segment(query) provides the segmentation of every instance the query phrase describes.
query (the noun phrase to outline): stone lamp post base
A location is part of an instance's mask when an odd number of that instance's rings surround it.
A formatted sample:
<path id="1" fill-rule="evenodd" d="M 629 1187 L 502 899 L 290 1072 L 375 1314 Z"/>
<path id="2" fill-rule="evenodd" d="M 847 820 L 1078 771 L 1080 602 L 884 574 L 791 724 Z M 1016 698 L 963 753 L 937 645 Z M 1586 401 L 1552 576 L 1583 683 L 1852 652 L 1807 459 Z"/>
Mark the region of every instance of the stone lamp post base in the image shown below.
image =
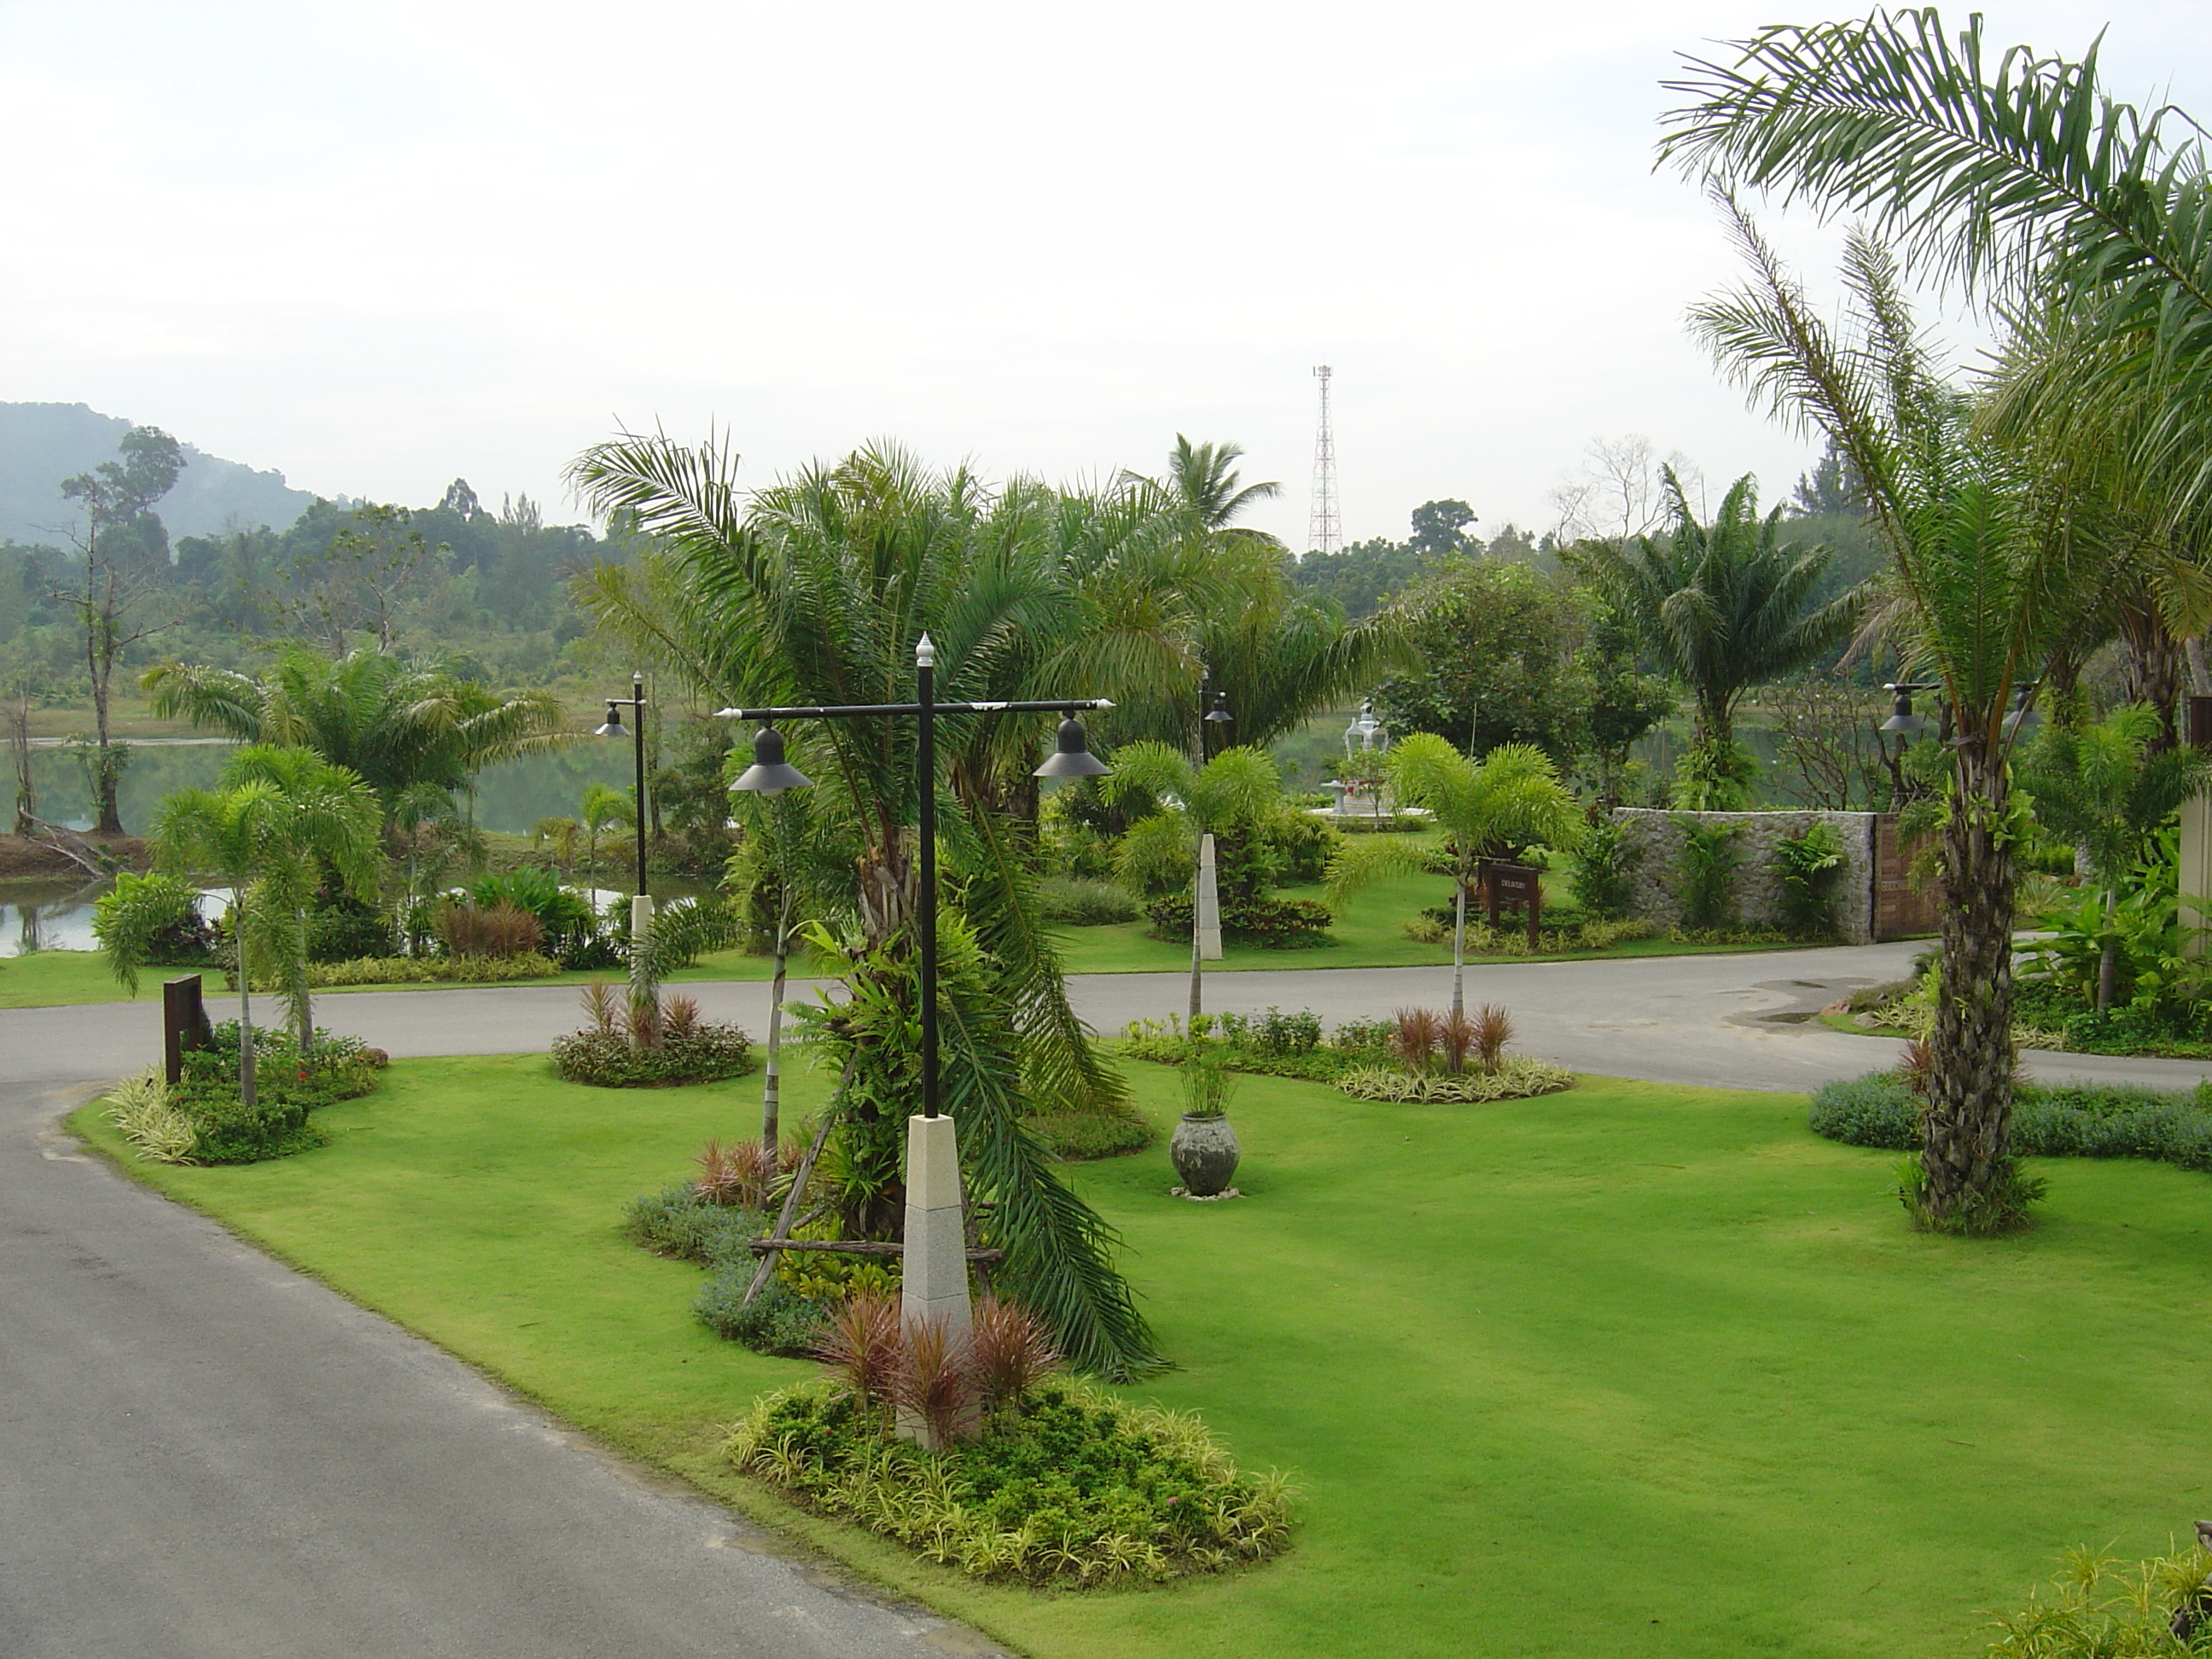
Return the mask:
<path id="1" fill-rule="evenodd" d="M 966 1249 L 964 1200 L 954 1121 L 948 1114 L 933 1117 L 909 1116 L 902 1289 L 902 1318 L 908 1332 L 933 1324 L 944 1327 L 951 1346 L 963 1347 L 969 1340 L 973 1321 Z M 920 1415 L 901 1409 L 896 1419 L 896 1432 L 933 1451 L 942 1449 Z"/>

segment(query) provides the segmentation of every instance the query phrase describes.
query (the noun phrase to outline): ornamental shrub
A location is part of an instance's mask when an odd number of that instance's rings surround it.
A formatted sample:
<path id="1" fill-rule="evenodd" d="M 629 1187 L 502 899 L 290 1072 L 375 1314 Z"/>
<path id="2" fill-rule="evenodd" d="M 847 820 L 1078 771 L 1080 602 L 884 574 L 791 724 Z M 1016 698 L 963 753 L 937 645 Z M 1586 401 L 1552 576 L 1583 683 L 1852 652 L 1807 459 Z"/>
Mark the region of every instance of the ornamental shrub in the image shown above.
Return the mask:
<path id="1" fill-rule="evenodd" d="M 1218 1571 L 1279 1553 L 1291 1540 L 1290 1487 L 1283 1474 L 1243 1475 L 1194 1416 L 1129 1404 L 1083 1385 L 1054 1377 L 1030 1389 L 1016 1409 L 994 1415 L 987 1433 L 933 1455 L 892 1436 L 886 1412 L 827 1381 L 800 1384 L 763 1396 L 741 1420 L 723 1450 L 732 1462 L 817 1511 L 846 1518 L 976 1578 L 1080 1588 Z"/>
<path id="2" fill-rule="evenodd" d="M 1589 825 L 1577 851 L 1570 885 L 1576 904 L 1599 921 L 1616 921 L 1628 916 L 1634 906 L 1634 877 L 1644 854 L 1642 844 L 1629 838 L 1625 823 L 1606 817 Z"/>
<path id="3" fill-rule="evenodd" d="M 1674 821 L 1684 836 L 1675 860 L 1682 926 L 1690 930 L 1725 928 L 1734 921 L 1736 905 L 1736 873 L 1743 857 L 1735 844 L 1741 825 L 1726 823 L 1705 824 L 1691 817 L 1677 816 Z"/>
<path id="4" fill-rule="evenodd" d="M 1038 882 L 1037 893 L 1041 911 L 1047 920 L 1074 926 L 1097 926 L 1135 921 L 1143 912 L 1140 902 L 1123 888 L 1107 879 L 1047 878 Z"/>
<path id="5" fill-rule="evenodd" d="M 2203 1085 L 2190 1094 L 2169 1093 L 2129 1085 L 2049 1087 L 2030 1085 L 2018 1091 L 2012 1125 L 2012 1150 L 2024 1156 L 2143 1158 L 2212 1172 L 2212 1091 Z M 1827 1084 L 1814 1095 L 1808 1126 L 1826 1138 L 1853 1145 L 1903 1152 L 1917 1151 L 1922 1140 L 1916 1103 L 1907 1086 L 1894 1073 L 1881 1072 Z"/>
<path id="6" fill-rule="evenodd" d="M 206 966 L 218 960 L 217 931 L 199 914 L 199 890 L 191 884 L 162 873 L 140 875 L 124 871 L 116 876 L 112 888 L 95 903 L 93 924 L 94 937 L 113 957 L 118 951 L 148 966 Z"/>
<path id="7" fill-rule="evenodd" d="M 1156 1138 L 1150 1125 L 1138 1118 L 1090 1113 L 1036 1115 L 1022 1119 L 1024 1125 L 1056 1156 L 1068 1162 L 1090 1161 L 1143 1150 Z"/>
<path id="8" fill-rule="evenodd" d="M 1339 1089 L 1353 1098 L 1377 1102 L 1431 1103 L 1479 1103 L 1531 1097 L 1561 1091 L 1575 1086 L 1574 1074 L 1564 1066 L 1531 1057 L 1519 1056 L 1501 1060 L 1494 1071 L 1420 1073 L 1394 1066 L 1359 1066 L 1346 1071 L 1338 1080 Z"/>
<path id="9" fill-rule="evenodd" d="M 754 1066 L 748 1036 L 733 1024 L 702 1022 L 680 1030 L 671 1025 L 658 1047 L 637 1044 L 616 1030 L 586 1029 L 556 1039 L 550 1054 L 556 1072 L 566 1081 L 601 1087 L 653 1087 L 717 1081 L 745 1074 Z"/>
<path id="10" fill-rule="evenodd" d="M 1844 868 L 1844 847 L 1832 825 L 1817 819 L 1799 836 L 1781 838 L 1776 844 L 1769 863 L 1779 878 L 1783 931 L 1802 939 L 1832 939 L 1838 930 L 1834 912 L 1836 884 Z"/>
<path id="11" fill-rule="evenodd" d="M 1221 903 L 1224 938 L 1244 944 L 1273 949 L 1305 948 L 1331 943 L 1326 934 L 1334 917 L 1328 907 L 1315 901 L 1224 896 Z M 1194 901 L 1186 894 L 1158 900 L 1146 908 L 1152 924 L 1150 936 L 1170 941 L 1188 942 L 1193 932 Z"/>

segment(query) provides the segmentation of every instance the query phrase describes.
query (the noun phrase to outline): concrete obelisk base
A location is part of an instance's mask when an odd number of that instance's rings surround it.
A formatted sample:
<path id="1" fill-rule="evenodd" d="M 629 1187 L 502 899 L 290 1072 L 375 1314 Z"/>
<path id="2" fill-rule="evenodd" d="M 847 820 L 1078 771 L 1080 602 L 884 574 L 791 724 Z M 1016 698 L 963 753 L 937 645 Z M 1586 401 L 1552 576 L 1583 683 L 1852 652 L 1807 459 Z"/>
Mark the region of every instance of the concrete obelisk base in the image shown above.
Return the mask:
<path id="1" fill-rule="evenodd" d="M 1198 939 L 1198 954 L 1202 960 L 1220 960 L 1224 956 L 1218 888 L 1218 872 L 1213 835 L 1208 834 L 1200 836 L 1194 921 Z"/>
<path id="2" fill-rule="evenodd" d="M 965 1346 L 972 1328 L 965 1231 L 965 1212 L 954 1120 L 949 1115 L 913 1115 L 908 1121 L 902 1304 L 903 1322 L 908 1332 L 929 1324 L 942 1324 L 954 1346 Z M 927 1425 L 917 1415 L 901 1410 L 896 1425 L 899 1434 L 933 1450 L 939 1449 Z"/>

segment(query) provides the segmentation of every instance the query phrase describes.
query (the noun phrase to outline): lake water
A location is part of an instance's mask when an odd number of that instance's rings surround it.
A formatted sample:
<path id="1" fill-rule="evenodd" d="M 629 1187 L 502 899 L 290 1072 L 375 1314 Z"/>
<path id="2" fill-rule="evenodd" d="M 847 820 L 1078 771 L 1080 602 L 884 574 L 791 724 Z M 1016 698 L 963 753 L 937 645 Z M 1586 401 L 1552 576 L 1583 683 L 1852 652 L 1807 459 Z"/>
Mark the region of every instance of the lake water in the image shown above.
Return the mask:
<path id="1" fill-rule="evenodd" d="M 585 789 L 595 783 L 618 789 L 629 788 L 635 777 L 632 749 L 627 742 L 586 741 L 569 749 L 508 763 L 486 770 L 477 781 L 475 807 L 477 823 L 489 830 L 526 834 L 542 818 L 575 815 Z M 180 787 L 215 786 L 232 746 L 225 741 L 161 739 L 137 742 L 122 782 L 119 808 L 126 830 L 142 834 L 163 798 Z M 66 750 L 48 746 L 33 749 L 31 763 L 40 817 L 82 830 L 91 823 L 90 795 L 74 757 Z"/>
<path id="2" fill-rule="evenodd" d="M 0 883 L 0 958 L 51 950 L 91 951 L 98 946 L 91 928 L 96 902 L 109 890 L 107 882 L 86 883 L 19 882 Z M 230 896 L 227 889 L 203 890 L 199 908 L 212 921 L 228 907 Z M 628 891 L 580 888 L 589 895 L 595 908 L 602 908 L 617 898 L 628 899 Z M 654 886 L 666 897 L 668 889 L 684 885 L 655 878 Z"/>

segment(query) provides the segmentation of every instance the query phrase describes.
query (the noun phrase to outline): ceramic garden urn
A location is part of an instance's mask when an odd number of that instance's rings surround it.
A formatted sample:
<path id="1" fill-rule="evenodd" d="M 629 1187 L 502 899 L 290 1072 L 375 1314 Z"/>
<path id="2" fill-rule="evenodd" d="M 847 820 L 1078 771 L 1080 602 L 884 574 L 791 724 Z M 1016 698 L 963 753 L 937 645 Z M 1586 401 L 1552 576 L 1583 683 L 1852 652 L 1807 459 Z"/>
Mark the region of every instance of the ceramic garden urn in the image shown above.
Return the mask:
<path id="1" fill-rule="evenodd" d="M 1240 1146 L 1226 1115 L 1185 1114 L 1175 1131 L 1170 1145 L 1170 1158 L 1188 1197 L 1214 1197 L 1226 1189 L 1239 1162 Z"/>

